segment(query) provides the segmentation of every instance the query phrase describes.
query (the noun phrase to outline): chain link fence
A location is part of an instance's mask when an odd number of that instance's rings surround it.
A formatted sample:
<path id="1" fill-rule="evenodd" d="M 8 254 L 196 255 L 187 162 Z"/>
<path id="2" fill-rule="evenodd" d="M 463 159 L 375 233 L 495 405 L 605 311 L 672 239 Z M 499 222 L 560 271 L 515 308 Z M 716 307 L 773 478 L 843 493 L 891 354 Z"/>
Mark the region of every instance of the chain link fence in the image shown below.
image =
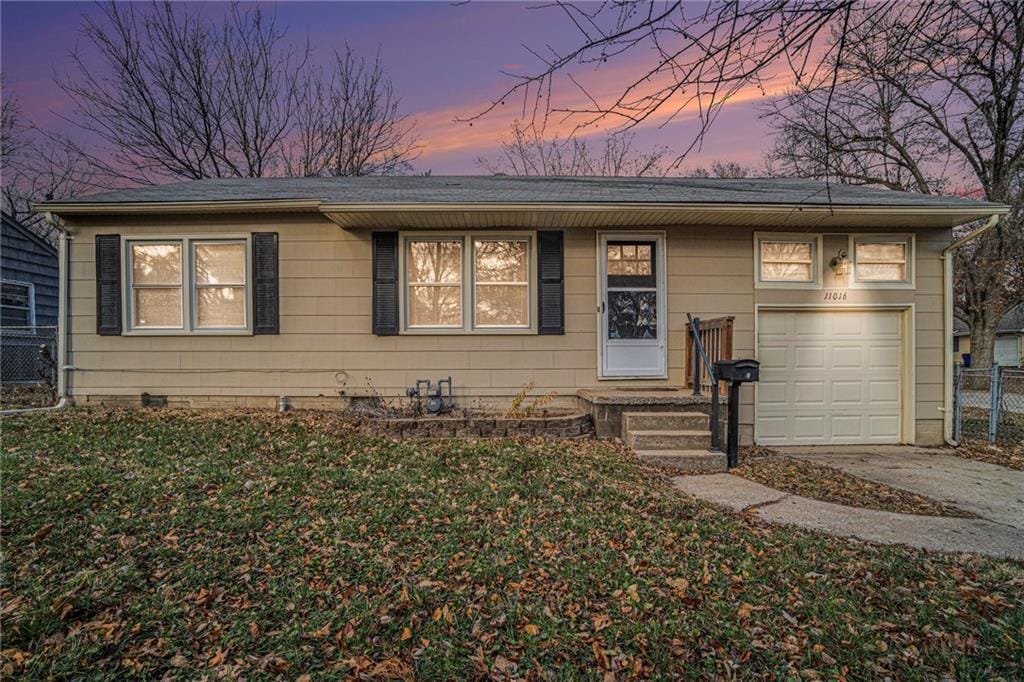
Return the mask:
<path id="1" fill-rule="evenodd" d="M 8 326 L 0 328 L 0 408 L 5 409 L 48 406 L 56 403 L 58 366 L 57 359 L 57 326 L 36 326 L 20 327 Z"/>
<path id="2" fill-rule="evenodd" d="M 954 437 L 957 441 L 982 440 L 992 443 L 1024 444 L 1024 368 L 995 367 L 979 369 L 957 366 L 954 382 Z"/>

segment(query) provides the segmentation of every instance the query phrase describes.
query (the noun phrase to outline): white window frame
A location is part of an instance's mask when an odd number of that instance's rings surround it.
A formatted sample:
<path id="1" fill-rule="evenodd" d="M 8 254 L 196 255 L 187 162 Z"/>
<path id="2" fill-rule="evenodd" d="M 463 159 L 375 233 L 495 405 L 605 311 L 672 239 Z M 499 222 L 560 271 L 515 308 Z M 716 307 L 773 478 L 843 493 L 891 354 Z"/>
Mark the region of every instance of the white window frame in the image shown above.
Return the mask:
<path id="1" fill-rule="evenodd" d="M 851 262 L 851 272 L 848 286 L 852 289 L 910 289 L 915 287 L 915 266 L 916 252 L 915 235 L 907 233 L 900 234 L 884 233 L 858 233 L 849 235 L 848 256 Z M 905 279 L 884 281 L 872 280 L 860 280 L 858 276 L 857 257 L 856 247 L 860 243 L 905 243 Z"/>
<path id="2" fill-rule="evenodd" d="M 772 289 L 821 289 L 823 280 L 822 261 L 823 235 L 819 233 L 761 232 L 754 232 L 754 280 L 755 288 Z M 762 276 L 761 246 L 762 242 L 785 242 L 810 244 L 812 249 L 811 264 L 811 271 L 812 279 L 808 281 L 788 281 L 764 280 Z"/>
<path id="3" fill-rule="evenodd" d="M 537 317 L 536 302 L 537 283 L 536 278 L 537 266 L 536 231 L 496 232 L 474 231 L 470 232 L 400 232 L 399 264 L 400 284 L 399 290 L 400 308 L 402 317 L 401 334 L 420 335 L 454 334 L 499 335 L 535 334 Z M 461 297 L 462 305 L 462 326 L 413 326 L 409 324 L 409 284 L 407 263 L 408 245 L 410 241 L 460 241 L 462 245 Z M 476 240 L 485 241 L 527 241 L 527 271 L 528 325 L 476 325 L 476 283 L 475 244 Z"/>
<path id="4" fill-rule="evenodd" d="M 122 271 L 123 275 L 122 300 L 124 335 L 153 335 L 158 336 L 181 335 L 252 335 L 252 263 L 251 234 L 203 234 L 186 236 L 139 235 L 123 237 Z M 244 244 L 245 270 L 244 296 L 245 300 L 244 327 L 198 327 L 195 304 L 195 273 L 194 244 L 212 242 L 240 243 Z M 182 327 L 135 327 L 132 323 L 133 290 L 132 245 L 141 243 L 166 244 L 180 244 L 182 283 Z"/>
<path id="5" fill-rule="evenodd" d="M 27 287 L 28 311 L 28 316 L 27 327 L 35 327 L 36 323 L 36 311 L 35 288 L 34 283 L 11 279 L 3 278 L 0 282 L 17 286 Z M 0 303 L 0 307 L 16 309 L 24 309 L 19 306 L 14 306 Z"/>

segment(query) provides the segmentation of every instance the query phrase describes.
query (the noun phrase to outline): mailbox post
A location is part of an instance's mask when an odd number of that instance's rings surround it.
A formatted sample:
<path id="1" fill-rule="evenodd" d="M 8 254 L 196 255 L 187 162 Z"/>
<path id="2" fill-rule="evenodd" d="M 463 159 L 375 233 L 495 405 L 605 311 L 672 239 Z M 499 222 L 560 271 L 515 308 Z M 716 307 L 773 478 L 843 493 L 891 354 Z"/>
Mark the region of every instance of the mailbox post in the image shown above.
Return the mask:
<path id="1" fill-rule="evenodd" d="M 726 451 L 728 468 L 735 468 L 738 464 L 738 428 L 739 394 L 740 387 L 743 383 L 759 381 L 759 362 L 751 359 L 723 360 L 715 363 L 715 371 L 717 378 L 728 383 L 728 405 L 727 444 Z"/>

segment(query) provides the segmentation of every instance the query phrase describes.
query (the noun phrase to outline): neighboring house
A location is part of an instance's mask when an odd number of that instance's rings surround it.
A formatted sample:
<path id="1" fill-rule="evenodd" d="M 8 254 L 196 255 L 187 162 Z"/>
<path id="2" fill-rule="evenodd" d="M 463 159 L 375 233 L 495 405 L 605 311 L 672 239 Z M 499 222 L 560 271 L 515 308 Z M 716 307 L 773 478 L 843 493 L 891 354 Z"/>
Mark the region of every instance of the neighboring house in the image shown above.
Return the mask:
<path id="1" fill-rule="evenodd" d="M 56 248 L 38 236 L 7 214 L 0 215 L 0 382 L 34 382 L 40 380 L 39 345 L 45 344 L 52 349 L 56 338 L 58 299 L 58 260 Z"/>
<path id="2" fill-rule="evenodd" d="M 997 326 L 993 355 L 993 359 L 998 365 L 1016 367 L 1024 366 L 1024 302 L 1005 313 Z M 969 356 L 971 351 L 971 335 L 969 325 L 957 318 L 954 322 L 954 337 L 953 344 L 954 362 L 965 363 L 965 355 Z"/>
<path id="3" fill-rule="evenodd" d="M 399 397 L 420 378 L 452 377 L 459 404 L 507 403 L 528 382 L 572 405 L 581 389 L 681 388 L 687 383 L 686 313 L 705 319 L 732 316 L 732 355 L 761 360 L 761 382 L 742 391 L 743 438 L 761 443 L 942 443 L 945 326 L 942 250 L 951 243 L 951 227 L 1007 210 L 997 204 L 791 179 L 428 177 L 207 180 L 119 191 L 42 205 L 66 222 L 71 239 L 71 397 L 76 403 L 138 402 L 141 394 L 168 396 L 168 403 L 198 406 L 274 405 L 280 395 L 297 405 L 340 405 L 337 395 Z"/>
<path id="4" fill-rule="evenodd" d="M 5 328 L 14 327 L 55 326 L 57 322 L 58 298 L 58 261 L 56 248 L 5 213 L 0 215 L 0 279 L 2 283 L 2 300 L 0 304 L 0 326 Z"/>

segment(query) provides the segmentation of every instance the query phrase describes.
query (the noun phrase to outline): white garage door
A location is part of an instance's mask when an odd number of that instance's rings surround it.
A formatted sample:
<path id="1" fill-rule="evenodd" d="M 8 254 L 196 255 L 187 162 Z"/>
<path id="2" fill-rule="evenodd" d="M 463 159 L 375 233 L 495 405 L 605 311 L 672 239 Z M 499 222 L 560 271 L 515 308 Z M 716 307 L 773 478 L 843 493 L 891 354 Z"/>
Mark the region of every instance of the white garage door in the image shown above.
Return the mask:
<path id="1" fill-rule="evenodd" d="M 996 337 L 994 349 L 994 357 L 996 362 L 1001 365 L 1015 367 L 1020 365 L 1020 357 L 1018 351 L 1018 340 L 1016 336 Z"/>
<path id="2" fill-rule="evenodd" d="M 760 379 L 757 389 L 755 436 L 758 443 L 768 445 L 800 444 L 899 443 L 901 434 L 901 382 L 902 334 L 901 313 L 897 311 L 848 311 L 824 312 L 764 311 L 759 314 L 758 332 Z"/>

